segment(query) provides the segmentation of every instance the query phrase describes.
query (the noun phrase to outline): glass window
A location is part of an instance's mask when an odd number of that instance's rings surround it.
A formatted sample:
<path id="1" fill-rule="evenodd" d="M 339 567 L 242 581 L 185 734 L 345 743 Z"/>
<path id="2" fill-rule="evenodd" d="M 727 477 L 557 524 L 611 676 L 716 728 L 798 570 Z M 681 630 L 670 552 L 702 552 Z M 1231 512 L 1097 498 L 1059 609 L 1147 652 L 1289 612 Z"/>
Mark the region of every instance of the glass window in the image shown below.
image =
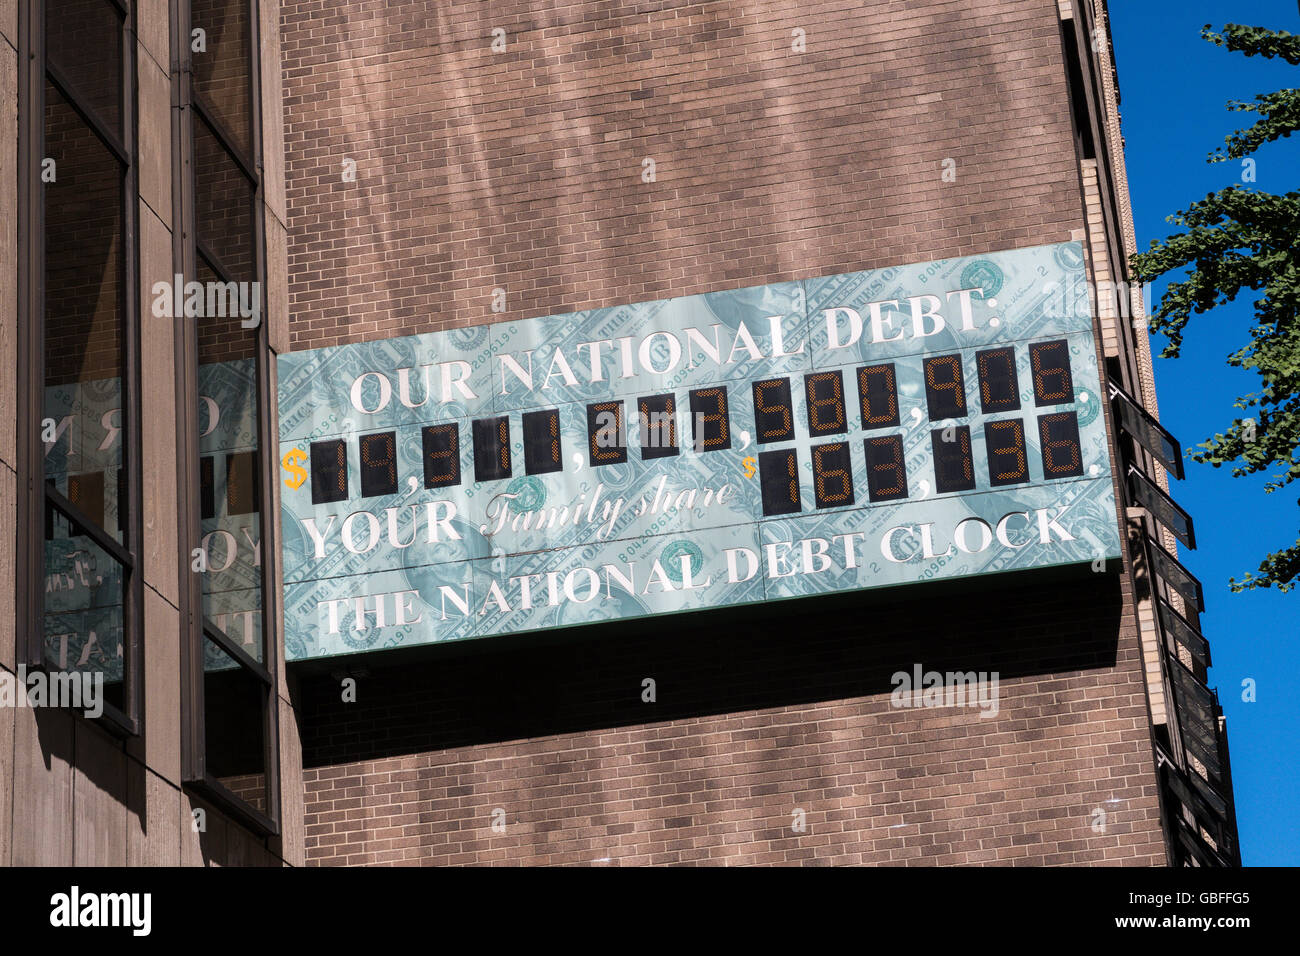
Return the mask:
<path id="1" fill-rule="evenodd" d="M 198 377 L 199 407 L 203 411 L 199 443 L 201 476 L 210 469 L 212 509 L 209 517 L 199 516 L 206 571 L 200 575 L 205 625 L 222 633 L 260 664 L 265 661 L 262 620 L 262 510 L 260 505 L 259 394 L 256 361 L 258 329 L 243 328 L 237 309 L 235 315 L 198 317 Z M 195 274 L 206 290 L 223 279 L 200 257 Z"/>
<path id="2" fill-rule="evenodd" d="M 24 53 L 34 72 L 22 74 L 22 103 L 35 106 L 34 86 L 39 76 L 41 109 L 29 110 L 20 132 L 28 183 L 20 198 L 20 233 L 31 264 L 22 302 L 31 331 L 24 356 L 33 370 L 21 399 L 35 406 L 39 435 L 24 446 L 39 452 L 27 465 L 39 498 L 23 513 L 41 525 L 32 538 L 22 608 L 27 666 L 85 675 L 113 726 L 128 733 L 138 731 L 138 661 L 135 649 L 140 592 L 136 556 L 138 544 L 130 502 L 138 499 L 138 480 L 133 453 L 139 401 L 135 371 L 136 342 L 132 205 L 134 186 L 129 118 L 133 109 L 125 18 L 117 6 L 104 0 L 48 0 L 27 9 L 45 13 L 24 36 Z"/>
<path id="3" fill-rule="evenodd" d="M 121 542 L 125 523 L 116 491 L 124 463 L 123 422 L 121 416 L 121 386 L 123 371 L 123 265 L 122 246 L 123 169 L 52 84 L 46 83 L 45 153 L 54 164 L 55 181 L 45 185 L 45 386 L 43 416 L 46 422 L 44 478 L 70 499 L 69 476 L 99 474 L 103 492 L 98 525 Z"/>
<path id="4" fill-rule="evenodd" d="M 202 50 L 192 50 L 194 93 L 230 138 L 232 146 L 245 155 L 251 154 L 250 7 L 248 0 L 194 0 L 191 4 L 191 30 L 202 29 Z"/>
<path id="5" fill-rule="evenodd" d="M 198 287 L 185 334 L 194 336 L 193 401 L 198 428 L 197 461 L 191 462 L 190 521 L 204 558 L 191 599 L 201 602 L 200 622 L 189 636 L 186 781 L 253 826 L 270 833 L 278 829 L 275 657 L 267 643 L 274 630 L 267 625 L 267 590 L 274 550 L 263 545 L 270 523 L 264 506 L 267 463 L 262 453 L 267 420 L 269 348 L 262 316 L 260 183 L 255 164 L 258 115 L 250 92 L 255 88 L 252 0 L 193 0 L 189 5 L 191 31 L 201 29 L 204 49 L 186 49 L 192 65 L 191 109 L 186 112 L 192 144 L 192 179 L 183 185 L 194 218 L 193 245 L 185 251 L 188 279 Z"/>
<path id="6" fill-rule="evenodd" d="M 62 82 L 71 88 L 80 104 L 91 109 L 98 120 L 120 137 L 122 128 L 123 66 L 122 19 L 120 11 L 108 0 L 45 0 L 45 17 L 47 69 L 57 74 Z"/>
<path id="7" fill-rule="evenodd" d="M 204 638 L 204 740 L 207 772 L 235 796 L 245 801 L 260 813 L 268 815 L 266 761 L 267 755 L 265 718 L 270 688 L 210 638 Z"/>

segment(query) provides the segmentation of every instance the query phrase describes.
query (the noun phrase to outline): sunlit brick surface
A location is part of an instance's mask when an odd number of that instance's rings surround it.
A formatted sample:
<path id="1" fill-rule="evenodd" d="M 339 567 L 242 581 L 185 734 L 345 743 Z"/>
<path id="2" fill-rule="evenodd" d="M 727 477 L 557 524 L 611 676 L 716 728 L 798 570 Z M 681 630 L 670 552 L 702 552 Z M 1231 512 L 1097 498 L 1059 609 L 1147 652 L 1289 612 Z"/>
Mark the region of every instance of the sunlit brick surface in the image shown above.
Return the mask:
<path id="1" fill-rule="evenodd" d="M 316 0 L 282 5 L 291 346 L 301 349 L 1061 241 L 1086 227 L 1055 0 L 980 2 L 528 4 Z M 576 635 L 572 642 L 473 649 L 465 656 L 392 669 L 376 654 L 352 704 L 342 704 L 336 678 L 303 678 L 300 708 L 305 760 L 307 861 L 314 864 L 583 863 L 1164 864 L 1140 649 L 1125 578 L 1090 575 L 1067 582 L 1037 580 L 938 600 L 921 589 L 878 611 L 804 604 L 790 616 L 727 624 L 674 621 L 668 634 Z M 889 675 L 918 663 L 934 669 L 1000 669 L 1000 712 L 891 708 Z M 657 703 L 640 701 L 643 678 L 657 680 Z M 493 289 L 506 289 L 506 313 L 491 313 Z M 505 52 L 492 52 L 493 29 L 505 30 Z"/>

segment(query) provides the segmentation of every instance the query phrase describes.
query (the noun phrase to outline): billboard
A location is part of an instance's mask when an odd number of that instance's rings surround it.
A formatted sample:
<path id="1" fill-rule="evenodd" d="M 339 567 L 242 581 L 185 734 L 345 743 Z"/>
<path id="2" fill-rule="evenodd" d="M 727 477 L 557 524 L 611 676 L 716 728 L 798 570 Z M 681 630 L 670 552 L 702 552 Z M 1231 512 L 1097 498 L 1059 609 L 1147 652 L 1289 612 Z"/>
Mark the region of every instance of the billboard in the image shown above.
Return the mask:
<path id="1" fill-rule="evenodd" d="M 294 660 L 1059 565 L 1105 562 L 1121 553 L 1082 247 L 1067 243 L 291 353 L 278 358 L 286 654 Z"/>

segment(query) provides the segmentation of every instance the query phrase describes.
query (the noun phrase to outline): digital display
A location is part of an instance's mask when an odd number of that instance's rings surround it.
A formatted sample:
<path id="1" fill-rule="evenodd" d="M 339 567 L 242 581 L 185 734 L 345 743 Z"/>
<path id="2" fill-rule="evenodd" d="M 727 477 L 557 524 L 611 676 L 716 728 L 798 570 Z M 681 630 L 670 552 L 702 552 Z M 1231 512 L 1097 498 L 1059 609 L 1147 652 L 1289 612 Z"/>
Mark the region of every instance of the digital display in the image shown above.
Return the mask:
<path id="1" fill-rule="evenodd" d="M 215 517 L 215 493 L 214 456 L 208 456 L 200 457 L 200 503 L 201 519 L 206 521 Z"/>
<path id="2" fill-rule="evenodd" d="M 67 499 L 76 507 L 102 527 L 104 523 L 104 493 L 105 489 L 103 472 L 92 472 L 69 476 Z M 81 533 L 79 527 L 73 529 L 73 537 Z"/>
<path id="3" fill-rule="evenodd" d="M 861 418 L 864 430 L 898 426 L 900 422 L 895 366 L 891 363 L 860 367 L 857 372 Z"/>
<path id="4" fill-rule="evenodd" d="M 394 431 L 380 433 L 361 436 L 359 440 L 360 452 L 360 473 L 361 495 L 365 498 L 397 494 L 396 436 Z"/>
<path id="5" fill-rule="evenodd" d="M 848 429 L 842 376 L 838 370 L 812 374 L 805 377 L 809 434 L 813 436 L 842 433 Z"/>
<path id="6" fill-rule="evenodd" d="M 694 445 L 697 452 L 713 452 L 732 448 L 726 386 L 718 386 L 710 388 L 692 390 L 689 394 L 689 405 L 692 417 Z"/>
<path id="7" fill-rule="evenodd" d="M 1029 480 L 1029 474 L 1023 423 L 1019 418 L 985 423 L 984 429 L 990 486 L 997 487 L 1021 483 Z"/>
<path id="8" fill-rule="evenodd" d="M 313 442 L 310 446 L 311 489 L 312 504 L 327 503 L 345 500 L 348 496 L 347 451 L 345 442 L 341 439 Z"/>
<path id="9" fill-rule="evenodd" d="M 869 588 L 915 586 L 919 581 L 1091 562 L 1121 553 L 1111 466 L 1110 401 L 1103 400 L 1091 314 L 1056 315 L 1035 290 L 1053 281 L 1070 288 L 1085 278 L 1082 247 L 1068 243 L 1048 247 L 580 311 L 296 352 L 278 357 L 286 657 L 294 660 Z M 244 449 L 242 425 L 233 444 L 199 446 L 211 458 L 216 513 L 250 505 L 254 484 L 224 474 L 226 450 Z M 227 577 L 231 591 L 256 583 L 242 571 Z"/>
<path id="10" fill-rule="evenodd" d="M 758 456 L 763 515 L 783 515 L 801 512 L 801 502 L 796 453 L 792 450 L 762 452 Z"/>
<path id="11" fill-rule="evenodd" d="M 258 511 L 260 497 L 258 483 L 257 456 L 255 450 L 226 455 L 226 483 L 227 515 L 251 514 Z"/>
<path id="12" fill-rule="evenodd" d="M 670 394 L 647 396 L 638 399 L 638 410 L 640 422 L 641 459 L 654 459 L 678 455 L 676 428 L 676 408 L 674 396 Z"/>
<path id="13" fill-rule="evenodd" d="M 589 457 L 590 465 L 594 467 L 615 464 L 622 464 L 628 460 L 623 415 L 623 402 L 593 403 L 587 407 Z"/>
<path id="14" fill-rule="evenodd" d="M 820 509 L 853 505 L 855 500 L 851 461 L 847 441 L 813 447 L 812 452 L 812 462 L 816 507 Z"/>
<path id="15" fill-rule="evenodd" d="M 562 470 L 559 409 L 541 410 L 522 414 L 522 425 L 524 440 L 525 471 L 527 475 L 554 473 Z"/>
<path id="16" fill-rule="evenodd" d="M 472 423 L 472 442 L 476 481 L 480 482 L 501 479 L 510 477 L 512 472 L 509 430 L 509 418 L 505 416 L 495 418 L 476 420 Z"/>
<path id="17" fill-rule="evenodd" d="M 975 479 L 969 426 L 953 427 L 933 430 L 931 434 L 937 491 L 941 493 L 970 490 L 975 487 Z"/>
<path id="18" fill-rule="evenodd" d="M 1047 478 L 1063 478 L 1083 475 L 1083 466 L 1077 417 L 1075 412 L 1042 415 L 1038 418 L 1044 473 Z"/>
<path id="19" fill-rule="evenodd" d="M 454 423 L 444 423 L 421 428 L 424 487 L 428 489 L 456 486 L 461 484 L 459 426 Z"/>
<path id="20" fill-rule="evenodd" d="M 901 435 L 868 437 L 864 442 L 867 467 L 868 497 L 871 503 L 901 499 L 908 496 L 907 476 Z"/>
<path id="21" fill-rule="evenodd" d="M 1036 405 L 1041 406 L 1067 403 L 1074 401 L 1074 394 L 1068 345 L 1065 340 L 1030 345 L 1030 361 Z"/>
<path id="22" fill-rule="evenodd" d="M 979 351 L 976 355 L 981 401 L 981 409 L 984 414 L 1019 410 L 1021 406 L 1018 379 L 1016 371 L 1014 349 L 1008 347 Z"/>
<path id="23" fill-rule="evenodd" d="M 933 422 L 962 417 L 967 414 L 967 409 L 961 355 L 949 354 L 925 359 L 923 364 L 925 380 L 925 389 L 929 418 Z"/>
<path id="24" fill-rule="evenodd" d="M 795 437 L 791 387 L 788 377 L 755 382 L 752 387 L 757 441 L 761 444 L 791 440 Z"/>

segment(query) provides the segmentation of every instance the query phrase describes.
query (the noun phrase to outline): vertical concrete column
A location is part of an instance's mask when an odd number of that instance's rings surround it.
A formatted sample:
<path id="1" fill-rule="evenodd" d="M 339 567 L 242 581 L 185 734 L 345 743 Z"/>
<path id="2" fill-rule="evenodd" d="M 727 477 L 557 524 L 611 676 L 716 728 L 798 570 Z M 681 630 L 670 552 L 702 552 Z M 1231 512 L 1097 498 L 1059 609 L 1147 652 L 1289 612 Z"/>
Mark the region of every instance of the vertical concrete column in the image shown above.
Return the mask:
<path id="1" fill-rule="evenodd" d="M 143 537 L 139 548 L 144 581 L 143 634 L 144 721 L 142 738 L 128 742 L 128 753 L 173 787 L 180 788 L 180 641 L 176 543 L 178 539 L 175 324 L 186 320 L 153 315 L 154 283 L 173 281 L 171 147 L 171 92 L 169 62 L 169 16 L 167 0 L 138 0 L 136 65 L 138 92 L 139 262 L 142 415 L 141 420 Z M 144 815 L 135 821 L 143 831 Z"/>
<path id="2" fill-rule="evenodd" d="M 274 357 L 289 350 L 289 308 L 287 246 L 282 63 L 280 36 L 280 0 L 259 0 L 259 47 L 263 162 L 263 191 L 266 264 L 268 338 L 272 350 L 271 383 L 272 420 L 279 420 L 276 404 L 277 384 Z M 274 637 L 280 656 L 279 699 L 279 763 L 281 810 L 281 837 L 271 845 L 289 865 L 302 865 L 305 861 L 304 834 L 304 789 L 298 715 L 285 667 L 283 613 L 274 618 Z M 278 441 L 272 435 L 266 452 L 270 467 L 277 470 L 276 491 L 272 502 L 275 538 L 269 545 L 278 548 L 280 539 L 280 482 L 278 476 Z M 277 561 L 276 591 L 282 604 L 284 591 L 282 569 Z"/>

